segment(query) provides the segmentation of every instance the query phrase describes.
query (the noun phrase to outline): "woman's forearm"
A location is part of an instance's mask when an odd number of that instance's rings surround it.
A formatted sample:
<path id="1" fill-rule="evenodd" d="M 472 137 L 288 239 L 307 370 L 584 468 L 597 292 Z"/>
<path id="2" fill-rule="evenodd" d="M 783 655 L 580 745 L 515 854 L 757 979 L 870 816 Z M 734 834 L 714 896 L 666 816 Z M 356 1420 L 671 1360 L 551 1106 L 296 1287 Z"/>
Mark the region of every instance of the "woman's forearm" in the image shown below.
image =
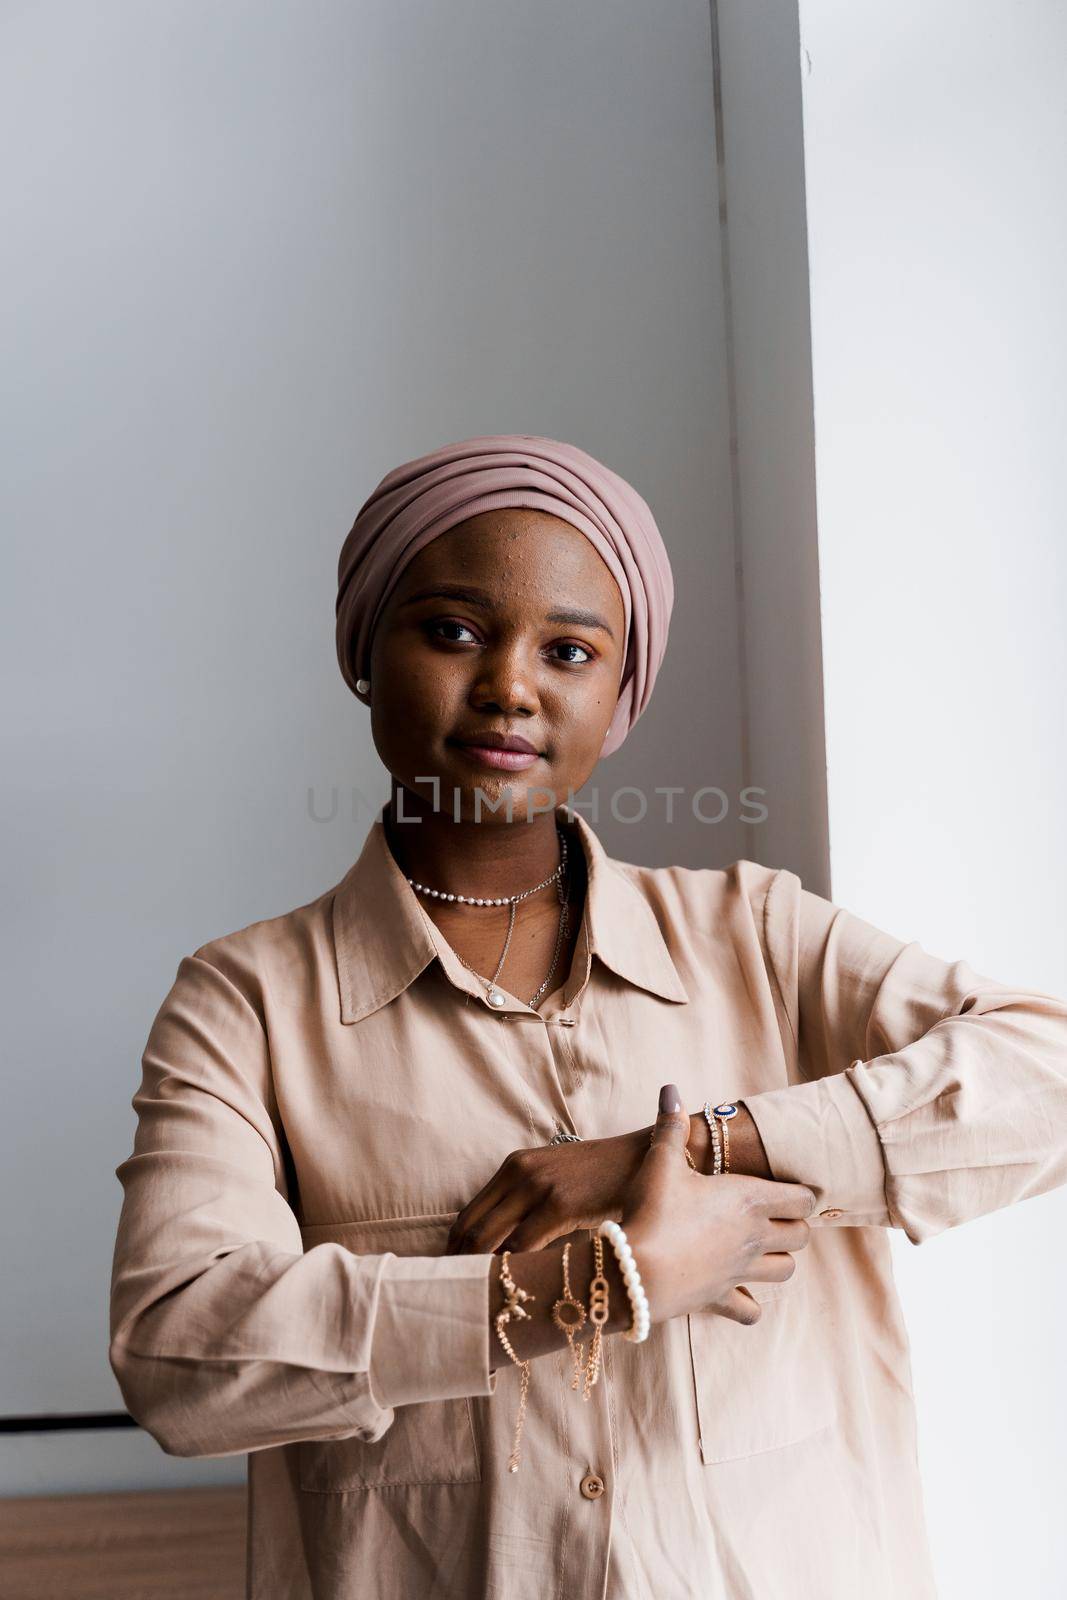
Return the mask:
<path id="1" fill-rule="evenodd" d="M 529 1317 L 509 1320 L 503 1327 L 519 1358 L 524 1360 L 566 1349 L 568 1341 L 550 1317 L 555 1301 L 563 1296 L 562 1263 L 564 1240 L 542 1249 L 510 1254 L 509 1269 L 515 1284 L 533 1297 L 522 1304 Z M 611 1243 L 603 1240 L 604 1274 L 609 1284 L 609 1318 L 603 1329 L 605 1334 L 628 1329 L 631 1319 L 629 1299 Z M 594 1270 L 593 1244 L 587 1229 L 570 1234 L 569 1278 L 573 1296 L 588 1310 L 590 1281 Z M 490 1371 L 511 1361 L 496 1332 L 495 1318 L 508 1299 L 500 1282 L 499 1268 L 495 1263 L 490 1272 Z M 593 1330 L 588 1318 L 577 1337 L 584 1341 L 591 1337 Z"/>

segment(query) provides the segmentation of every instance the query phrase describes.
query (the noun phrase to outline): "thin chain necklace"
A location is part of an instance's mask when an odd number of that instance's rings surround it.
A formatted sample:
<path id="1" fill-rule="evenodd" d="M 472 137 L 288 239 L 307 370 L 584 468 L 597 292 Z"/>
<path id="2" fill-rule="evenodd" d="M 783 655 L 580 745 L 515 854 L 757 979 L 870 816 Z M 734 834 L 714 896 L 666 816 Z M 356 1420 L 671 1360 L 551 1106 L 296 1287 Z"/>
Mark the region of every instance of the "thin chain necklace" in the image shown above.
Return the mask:
<path id="1" fill-rule="evenodd" d="M 556 826 L 560 849 L 560 859 L 554 872 L 535 887 L 510 896 L 484 897 L 467 896 L 435 890 L 406 875 L 406 880 L 417 893 L 439 900 L 483 906 L 509 905 L 509 923 L 503 949 L 492 978 L 487 980 L 456 952 L 457 957 L 464 966 L 486 986 L 486 997 L 489 1004 L 498 1009 L 506 1005 L 507 995 L 496 986 L 509 949 L 515 922 L 518 903 L 556 882 L 560 913 L 555 947 L 548 974 L 528 1003 L 531 1008 L 535 1008 L 547 989 L 556 968 L 568 927 L 569 913 L 566 873 L 567 863 L 567 842 L 565 834 Z"/>

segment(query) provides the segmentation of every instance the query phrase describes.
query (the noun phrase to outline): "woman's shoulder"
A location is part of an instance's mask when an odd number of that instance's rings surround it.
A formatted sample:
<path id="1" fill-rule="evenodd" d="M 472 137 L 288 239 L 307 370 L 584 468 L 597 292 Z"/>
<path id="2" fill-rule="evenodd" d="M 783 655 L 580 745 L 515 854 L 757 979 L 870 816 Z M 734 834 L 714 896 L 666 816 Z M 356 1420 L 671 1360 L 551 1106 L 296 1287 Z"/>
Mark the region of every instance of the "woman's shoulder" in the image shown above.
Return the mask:
<path id="1" fill-rule="evenodd" d="M 650 912 L 667 947 L 676 959 L 706 961 L 711 950 L 731 946 L 736 950 L 759 947 L 767 964 L 787 963 L 798 934 L 802 890 L 799 878 L 791 870 L 742 858 L 721 867 L 697 867 L 675 864 L 649 866 L 610 857 L 619 889 L 606 888 L 603 910 L 609 919 L 641 919 Z"/>
<path id="2" fill-rule="evenodd" d="M 730 912 L 759 918 L 786 909 L 800 892 L 800 879 L 787 868 L 766 865 L 743 857 L 721 867 L 695 867 L 678 864 L 648 866 L 612 858 L 613 865 L 638 887 L 650 903 L 684 908 L 703 915 Z"/>
<path id="3" fill-rule="evenodd" d="M 328 946 L 331 940 L 331 908 L 338 885 L 334 884 L 308 900 L 288 910 L 258 918 L 211 937 L 197 946 L 189 959 L 194 963 L 212 967 L 249 998 L 260 994 L 265 987 L 275 987 L 282 977 L 315 964 L 316 953 Z"/>

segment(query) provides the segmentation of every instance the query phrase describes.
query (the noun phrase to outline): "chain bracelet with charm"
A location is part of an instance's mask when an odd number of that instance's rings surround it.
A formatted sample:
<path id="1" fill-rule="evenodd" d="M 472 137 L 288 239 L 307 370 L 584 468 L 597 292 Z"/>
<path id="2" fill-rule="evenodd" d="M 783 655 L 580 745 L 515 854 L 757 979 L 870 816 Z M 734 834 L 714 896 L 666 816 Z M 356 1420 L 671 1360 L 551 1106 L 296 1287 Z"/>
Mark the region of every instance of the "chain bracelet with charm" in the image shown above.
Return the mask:
<path id="1" fill-rule="evenodd" d="M 574 1362 L 574 1372 L 570 1387 L 573 1391 L 578 1389 L 582 1371 L 581 1353 L 574 1337 L 586 1323 L 586 1312 L 582 1303 L 573 1296 L 569 1275 L 569 1261 L 571 1244 L 568 1240 L 564 1245 L 562 1259 L 563 1295 L 556 1300 L 552 1308 L 552 1320 L 567 1339 Z"/>
<path id="2" fill-rule="evenodd" d="M 529 1319 L 530 1313 L 524 1309 L 522 1302 L 535 1299 L 535 1295 L 518 1287 L 511 1276 L 509 1265 L 510 1250 L 502 1253 L 499 1277 L 507 1297 L 506 1305 L 496 1315 L 495 1326 L 500 1342 L 512 1361 L 519 1367 L 521 1372 L 520 1395 L 513 1445 L 508 1464 L 508 1471 L 514 1473 L 519 1470 L 520 1458 L 520 1444 L 526 1410 L 530 1376 L 530 1361 L 521 1359 L 517 1354 L 503 1327 L 513 1316 L 516 1320 Z"/>

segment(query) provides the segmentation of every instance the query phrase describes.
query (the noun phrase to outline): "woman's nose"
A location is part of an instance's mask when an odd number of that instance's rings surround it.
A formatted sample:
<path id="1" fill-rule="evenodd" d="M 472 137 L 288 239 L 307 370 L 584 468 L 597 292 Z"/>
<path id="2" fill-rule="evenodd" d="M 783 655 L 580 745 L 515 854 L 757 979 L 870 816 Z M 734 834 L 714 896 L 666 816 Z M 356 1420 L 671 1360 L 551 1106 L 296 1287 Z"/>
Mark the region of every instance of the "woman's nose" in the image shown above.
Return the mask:
<path id="1" fill-rule="evenodd" d="M 534 675 L 520 654 L 515 651 L 488 652 L 480 662 L 480 670 L 471 689 L 470 703 L 480 709 L 496 710 L 505 715 L 533 715 L 539 710 L 539 700 Z"/>

